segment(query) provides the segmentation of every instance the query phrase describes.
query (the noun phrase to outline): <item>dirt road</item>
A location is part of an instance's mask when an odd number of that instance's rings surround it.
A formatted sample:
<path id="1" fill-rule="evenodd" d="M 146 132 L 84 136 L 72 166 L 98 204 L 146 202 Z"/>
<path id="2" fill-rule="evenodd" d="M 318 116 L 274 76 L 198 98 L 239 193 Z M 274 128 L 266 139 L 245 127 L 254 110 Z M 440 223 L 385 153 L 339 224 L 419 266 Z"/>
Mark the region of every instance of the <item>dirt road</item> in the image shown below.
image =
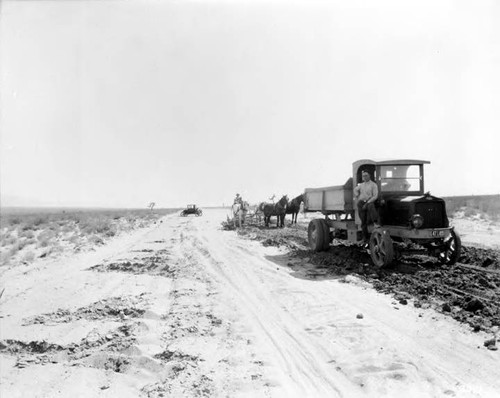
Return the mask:
<path id="1" fill-rule="evenodd" d="M 203 217 L 186 218 L 170 215 L 151 228 L 135 232 L 93 252 L 51 262 L 43 262 L 3 272 L 2 285 L 6 290 L 0 302 L 0 368 L 1 376 L 0 397 L 50 397 L 54 396 L 91 397 L 181 396 L 346 397 L 495 397 L 500 389 L 499 352 L 486 350 L 482 344 L 489 336 L 482 332 L 474 334 L 465 326 L 432 310 L 401 305 L 389 296 L 377 292 L 366 283 L 355 277 L 311 280 L 287 265 L 292 261 L 287 253 L 220 229 L 220 223 L 227 216 L 224 210 L 205 210 Z"/>

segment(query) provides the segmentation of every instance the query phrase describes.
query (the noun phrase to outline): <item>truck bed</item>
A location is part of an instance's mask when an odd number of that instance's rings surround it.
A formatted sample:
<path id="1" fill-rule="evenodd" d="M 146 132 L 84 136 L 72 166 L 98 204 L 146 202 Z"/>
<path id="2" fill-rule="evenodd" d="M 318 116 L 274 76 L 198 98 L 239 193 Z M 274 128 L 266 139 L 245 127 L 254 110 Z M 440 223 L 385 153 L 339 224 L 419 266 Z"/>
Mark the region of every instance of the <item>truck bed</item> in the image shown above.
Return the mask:
<path id="1" fill-rule="evenodd" d="M 306 188 L 304 195 L 304 211 L 309 212 L 321 212 L 325 214 L 342 213 L 350 212 L 354 210 L 353 203 L 353 181 L 350 177 L 344 185 L 333 186 L 317 188 Z"/>

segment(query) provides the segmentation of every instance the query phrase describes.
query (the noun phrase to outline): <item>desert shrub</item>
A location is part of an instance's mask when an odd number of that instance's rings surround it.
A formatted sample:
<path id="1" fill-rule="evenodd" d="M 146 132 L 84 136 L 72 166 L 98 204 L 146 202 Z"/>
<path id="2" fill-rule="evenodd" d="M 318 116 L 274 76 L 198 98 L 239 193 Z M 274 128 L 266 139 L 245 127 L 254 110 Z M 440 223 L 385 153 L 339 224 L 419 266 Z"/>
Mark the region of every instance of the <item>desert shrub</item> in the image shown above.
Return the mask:
<path id="1" fill-rule="evenodd" d="M 21 219 L 18 217 L 14 217 L 10 219 L 10 224 L 13 225 L 19 225 L 21 223 Z"/>
<path id="2" fill-rule="evenodd" d="M 21 250 L 24 249 L 25 246 L 27 246 L 27 239 L 23 239 L 25 238 L 21 239 L 18 239 L 15 245 L 14 246 L 18 245 L 17 246 L 17 250 Z"/>
<path id="3" fill-rule="evenodd" d="M 23 224 L 19 224 L 23 226 L 20 227 L 21 232 L 31 231 L 33 229 L 33 225 L 30 223 L 27 223 Z"/>
<path id="4" fill-rule="evenodd" d="M 14 244 L 17 240 L 17 238 L 13 235 L 9 233 L 3 240 L 2 238 L 2 247 L 7 246 Z"/>
<path id="5" fill-rule="evenodd" d="M 47 249 L 44 254 L 44 257 L 56 255 L 62 253 L 64 250 L 64 248 L 60 245 L 57 243 L 52 243 Z"/>
<path id="6" fill-rule="evenodd" d="M 35 255 L 33 251 L 29 251 L 25 253 L 22 258 L 22 261 L 30 263 L 35 259 Z"/>
<path id="7" fill-rule="evenodd" d="M 52 247 L 51 245 L 50 254 L 58 254 L 63 252 L 64 250 L 64 249 L 61 245 L 57 244 L 54 244 Z"/>
<path id="8" fill-rule="evenodd" d="M 110 229 L 105 232 L 105 236 L 110 237 L 111 237 L 115 236 L 117 232 L 116 231 L 115 229 Z"/>
<path id="9" fill-rule="evenodd" d="M 47 247 L 51 240 L 55 240 L 56 236 L 55 232 L 51 230 L 43 230 L 37 237 L 39 247 Z"/>
<path id="10" fill-rule="evenodd" d="M 73 244 L 77 244 L 81 239 L 81 236 L 76 233 L 73 234 L 67 238 L 67 241 Z"/>
<path id="11" fill-rule="evenodd" d="M 88 238 L 89 242 L 94 245 L 103 245 L 104 243 L 103 239 L 99 236 L 94 234 L 95 235 L 90 235 Z"/>
<path id="12" fill-rule="evenodd" d="M 39 226 L 47 222 L 48 221 L 46 217 L 36 217 L 33 222 L 33 225 L 38 227 Z"/>
<path id="13" fill-rule="evenodd" d="M 47 239 L 41 239 L 40 241 L 39 239 L 38 247 L 42 247 L 43 248 L 48 246 L 49 244 L 49 240 Z"/>
<path id="14" fill-rule="evenodd" d="M 20 238 L 26 238 L 31 239 L 35 237 L 33 230 L 29 229 L 25 230 L 23 230 L 19 235 Z"/>
<path id="15" fill-rule="evenodd" d="M 478 210 L 473 208 L 468 208 L 468 207 L 464 209 L 464 216 L 466 217 L 470 217 L 474 216 L 478 214 Z"/>
<path id="16" fill-rule="evenodd" d="M 15 243 L 9 248 L 8 252 L 12 258 L 14 256 L 22 249 L 22 247 L 18 241 Z"/>
<path id="17" fill-rule="evenodd" d="M 75 228 L 75 224 L 71 222 L 67 222 L 62 226 L 61 231 L 64 232 L 70 232 L 74 230 Z"/>
<path id="18" fill-rule="evenodd" d="M 10 251 L 8 251 L 0 253 L 0 266 L 3 265 L 8 265 L 9 263 L 10 258 L 11 260 L 11 255 Z"/>
<path id="19" fill-rule="evenodd" d="M 54 231 L 59 231 L 60 227 L 58 223 L 54 222 L 50 222 L 47 229 Z"/>
<path id="20" fill-rule="evenodd" d="M 80 223 L 80 227 L 81 231 L 87 235 L 103 235 L 107 237 L 115 236 L 117 232 L 117 226 L 110 219 L 98 218 L 100 219 L 95 218 L 91 219 L 88 219 Z"/>

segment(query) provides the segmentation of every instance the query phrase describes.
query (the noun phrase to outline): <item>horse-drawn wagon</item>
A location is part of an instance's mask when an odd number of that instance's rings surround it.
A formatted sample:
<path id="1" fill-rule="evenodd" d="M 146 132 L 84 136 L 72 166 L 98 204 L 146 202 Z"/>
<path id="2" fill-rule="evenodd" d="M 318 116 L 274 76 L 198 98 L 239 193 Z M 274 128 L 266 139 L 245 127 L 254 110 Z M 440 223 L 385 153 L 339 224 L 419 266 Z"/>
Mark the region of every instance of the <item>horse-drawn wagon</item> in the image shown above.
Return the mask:
<path id="1" fill-rule="evenodd" d="M 377 161 L 364 159 L 353 163 L 353 175 L 343 185 L 320 188 L 305 189 L 304 198 L 304 212 L 321 212 L 325 219 L 315 219 L 310 222 L 308 229 L 308 238 L 311 249 L 315 251 L 327 250 L 334 237 L 345 239 L 351 242 L 358 242 L 362 239 L 361 228 L 361 220 L 355 205 L 354 189 L 361 181 L 361 171 L 366 171 L 377 185 L 379 195 L 375 203 L 381 225 L 369 225 L 368 230 L 370 234 L 369 249 L 372 260 L 376 266 L 385 266 L 391 263 L 396 256 L 409 251 L 407 243 L 417 244 L 419 248 L 436 257 L 443 263 L 452 264 L 459 259 L 461 244 L 459 236 L 449 224 L 444 200 L 424 192 L 424 164 L 431 163 L 423 160 L 393 160 Z"/>

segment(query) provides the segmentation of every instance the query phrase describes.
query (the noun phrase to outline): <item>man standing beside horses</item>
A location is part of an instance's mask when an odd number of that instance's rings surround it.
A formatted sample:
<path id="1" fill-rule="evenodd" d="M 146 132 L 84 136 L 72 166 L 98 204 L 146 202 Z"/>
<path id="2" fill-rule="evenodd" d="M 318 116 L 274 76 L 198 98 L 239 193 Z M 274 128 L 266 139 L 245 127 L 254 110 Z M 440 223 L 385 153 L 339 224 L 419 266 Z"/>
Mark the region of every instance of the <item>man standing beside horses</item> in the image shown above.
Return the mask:
<path id="1" fill-rule="evenodd" d="M 235 198 L 233 204 L 238 204 L 243 205 L 243 200 L 239 193 L 237 193 Z"/>
<path id="2" fill-rule="evenodd" d="M 361 220 L 361 224 L 364 242 L 367 243 L 370 236 L 367 228 L 369 223 L 373 222 L 375 227 L 378 227 L 379 217 L 374 203 L 378 197 L 378 188 L 376 183 L 372 181 L 369 172 L 362 170 L 362 178 L 363 182 L 354 189 L 354 198 L 357 199 L 357 203 L 358 213 Z"/>

